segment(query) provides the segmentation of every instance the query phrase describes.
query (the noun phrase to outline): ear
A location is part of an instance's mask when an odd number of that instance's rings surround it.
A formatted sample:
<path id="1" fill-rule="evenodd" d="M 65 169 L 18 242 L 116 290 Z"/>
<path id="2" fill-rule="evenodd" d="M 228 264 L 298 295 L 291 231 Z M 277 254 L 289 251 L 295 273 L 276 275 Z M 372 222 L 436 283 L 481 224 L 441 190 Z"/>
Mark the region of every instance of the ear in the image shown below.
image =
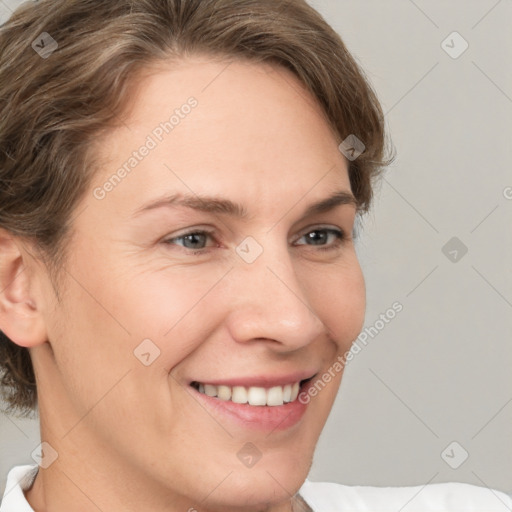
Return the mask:
<path id="1" fill-rule="evenodd" d="M 42 308 L 42 296 L 38 294 L 39 288 L 36 284 L 37 275 L 36 266 L 27 252 L 23 250 L 21 242 L 4 229 L 0 228 L 0 330 L 11 340 L 18 345 L 24 347 L 32 347 L 42 344 L 47 341 L 47 335 Z"/>

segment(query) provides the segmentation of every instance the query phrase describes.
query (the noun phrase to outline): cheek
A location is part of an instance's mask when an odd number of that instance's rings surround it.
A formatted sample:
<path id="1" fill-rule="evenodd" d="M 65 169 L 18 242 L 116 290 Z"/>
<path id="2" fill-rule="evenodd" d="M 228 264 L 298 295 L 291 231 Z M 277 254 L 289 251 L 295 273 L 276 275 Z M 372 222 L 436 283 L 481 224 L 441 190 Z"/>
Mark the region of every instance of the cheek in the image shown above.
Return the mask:
<path id="1" fill-rule="evenodd" d="M 130 335 L 123 327 L 129 328 L 122 319 L 116 317 L 105 293 L 108 283 L 104 282 L 104 290 L 92 277 L 70 268 L 68 282 L 60 304 L 53 310 L 48 322 L 48 336 L 56 366 L 48 382 L 51 387 L 62 385 L 67 397 L 59 393 L 63 390 L 54 389 L 55 396 L 60 400 L 68 400 L 72 402 L 78 416 L 83 418 L 94 405 L 115 383 L 127 371 L 130 358 L 130 351 L 126 349 L 130 341 Z M 70 420 L 70 426 L 75 421 Z"/>
<path id="2" fill-rule="evenodd" d="M 95 414 L 86 416 L 92 421 L 101 417 L 108 422 L 112 417 L 111 412 L 115 407 L 118 418 L 126 414 L 126 421 L 134 422 L 127 416 L 131 409 L 142 409 L 151 395 L 161 404 L 169 404 L 168 372 L 190 355 L 207 337 L 211 327 L 205 307 L 208 292 L 219 278 L 215 275 L 201 274 L 201 279 L 194 279 L 191 272 L 184 271 L 126 274 L 121 269 L 105 265 L 95 267 L 95 272 L 77 260 L 74 268 L 69 268 L 70 279 L 62 305 L 55 312 L 50 336 L 58 369 L 68 396 L 78 416 L 82 417 L 94 407 Z M 144 357 L 149 352 L 150 365 L 145 366 Z M 126 402 L 126 396 L 132 396 L 132 402 Z M 101 407 L 94 406 L 101 398 Z"/>
<path id="3" fill-rule="evenodd" d="M 118 303 L 123 306 L 119 312 L 130 327 L 133 350 L 143 340 L 150 339 L 156 346 L 160 352 L 155 364 L 169 371 L 192 352 L 206 339 L 213 328 L 210 321 L 214 321 L 208 307 L 209 302 L 216 293 L 211 293 L 222 277 L 223 273 L 201 271 L 196 267 L 176 269 L 166 269 L 156 272 L 139 273 L 130 277 L 129 284 L 118 291 Z"/>
<path id="4" fill-rule="evenodd" d="M 345 263 L 316 275 L 315 281 L 309 284 L 311 305 L 315 312 L 335 336 L 334 338 L 338 345 L 339 350 L 346 351 L 359 334 L 364 324 L 366 301 L 365 283 L 361 269 L 355 257 L 349 264 Z"/>

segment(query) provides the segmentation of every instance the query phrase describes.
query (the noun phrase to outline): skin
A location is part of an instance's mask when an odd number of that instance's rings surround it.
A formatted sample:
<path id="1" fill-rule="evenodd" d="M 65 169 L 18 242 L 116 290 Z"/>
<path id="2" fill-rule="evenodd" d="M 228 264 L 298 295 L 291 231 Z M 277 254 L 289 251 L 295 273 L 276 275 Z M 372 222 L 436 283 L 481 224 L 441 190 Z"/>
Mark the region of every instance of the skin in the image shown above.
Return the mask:
<path id="1" fill-rule="evenodd" d="M 225 417 L 212 415 L 194 399 L 185 383 L 190 379 L 201 381 L 244 375 L 280 374 L 313 368 L 323 374 L 346 351 L 362 329 L 365 306 L 364 282 L 351 237 L 357 208 L 348 203 L 325 213 L 303 218 L 305 208 L 341 189 L 351 193 L 347 162 L 319 104 L 290 71 L 273 66 L 239 61 L 228 64 L 198 56 L 156 68 L 141 82 L 122 126 L 101 137 L 98 153 L 104 163 L 76 211 L 62 300 L 59 304 L 45 268 L 24 243 L 1 231 L 0 328 L 15 342 L 30 349 L 37 377 L 42 437 L 59 455 L 47 469 L 41 469 L 26 499 L 36 511 L 140 511 L 291 511 L 292 498 L 307 477 L 317 440 L 331 410 L 341 379 L 341 372 L 311 401 L 300 423 L 285 431 L 261 432 L 244 428 Z M 103 200 L 95 199 L 93 190 L 104 183 L 144 141 L 151 131 L 192 95 L 199 105 Z M 134 212 L 146 203 L 172 193 L 189 192 L 227 197 L 244 205 L 250 216 L 246 220 L 179 207 L 155 209 L 133 218 Z M 256 239 L 264 252 L 250 265 L 235 250 L 248 235 Z M 147 337 L 160 349 L 160 356 L 147 367 L 132 352 Z M 307 240 L 306 234 L 325 228 L 343 229 L 347 238 L 336 247 L 337 237 L 328 236 L 317 246 Z M 235 456 L 246 442 L 254 443 L 263 457 L 249 469 Z M 175 238 L 201 228 L 214 228 L 213 237 L 194 241 Z"/>

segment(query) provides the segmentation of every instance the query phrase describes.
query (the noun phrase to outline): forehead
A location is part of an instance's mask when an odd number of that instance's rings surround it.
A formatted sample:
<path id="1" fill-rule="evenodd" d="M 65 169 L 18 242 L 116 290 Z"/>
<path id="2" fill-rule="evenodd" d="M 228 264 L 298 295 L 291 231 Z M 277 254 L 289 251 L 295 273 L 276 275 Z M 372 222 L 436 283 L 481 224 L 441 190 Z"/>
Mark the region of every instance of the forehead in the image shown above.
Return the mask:
<path id="1" fill-rule="evenodd" d="M 302 195 L 316 186 L 320 195 L 341 185 L 350 190 L 346 160 L 338 149 L 338 140 L 320 105 L 292 72 L 274 65 L 241 61 L 222 61 L 198 57 L 177 62 L 161 63 L 139 81 L 121 126 L 101 140 L 98 152 L 105 164 L 94 185 L 102 184 L 118 169 L 124 166 L 123 179 L 108 196 L 112 202 L 123 197 L 139 204 L 153 197 L 156 190 L 218 194 L 265 198 L 275 194 Z M 145 145 L 151 148 L 142 158 L 133 154 Z"/>

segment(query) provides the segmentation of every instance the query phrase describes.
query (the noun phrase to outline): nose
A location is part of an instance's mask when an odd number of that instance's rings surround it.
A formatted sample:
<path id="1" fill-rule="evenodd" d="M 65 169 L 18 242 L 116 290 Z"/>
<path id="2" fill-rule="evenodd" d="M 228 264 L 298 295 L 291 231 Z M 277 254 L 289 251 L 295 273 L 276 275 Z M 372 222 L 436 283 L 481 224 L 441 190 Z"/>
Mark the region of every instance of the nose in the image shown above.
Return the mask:
<path id="1" fill-rule="evenodd" d="M 267 247 L 259 258 L 251 264 L 240 261 L 230 273 L 229 282 L 229 314 L 227 320 L 227 325 L 231 335 L 236 342 L 243 343 L 265 340 L 272 342 L 273 348 L 284 352 L 298 349 L 311 343 L 327 332 L 328 328 L 320 318 L 321 312 L 314 310 L 308 299 L 308 295 L 293 265 L 293 261 L 287 249 Z"/>

